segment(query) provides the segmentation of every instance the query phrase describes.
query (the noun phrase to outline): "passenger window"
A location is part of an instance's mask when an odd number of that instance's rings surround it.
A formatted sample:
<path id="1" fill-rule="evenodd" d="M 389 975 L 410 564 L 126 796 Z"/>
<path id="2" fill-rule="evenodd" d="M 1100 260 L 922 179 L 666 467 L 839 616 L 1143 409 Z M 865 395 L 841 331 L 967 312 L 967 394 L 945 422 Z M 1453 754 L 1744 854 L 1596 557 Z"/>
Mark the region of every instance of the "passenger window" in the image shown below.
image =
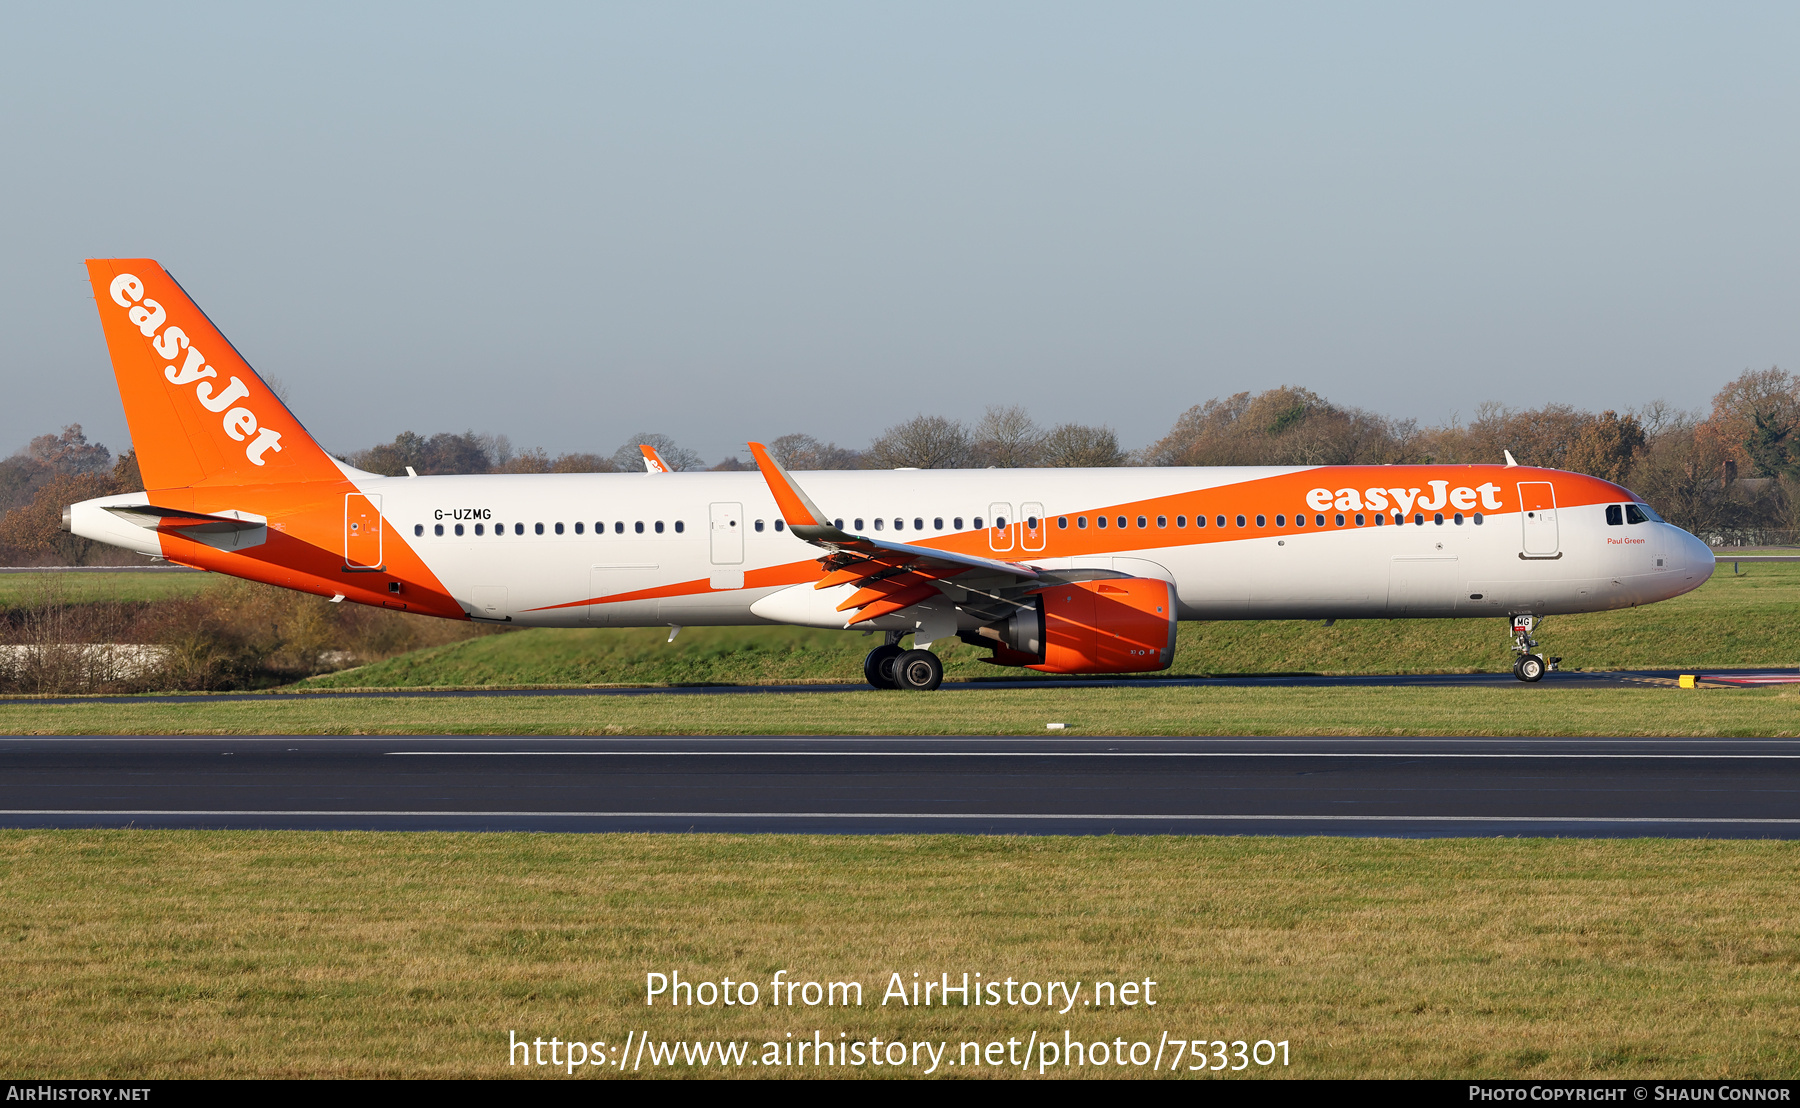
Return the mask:
<path id="1" fill-rule="evenodd" d="M 444 536 L 444 528 L 442 524 L 436 524 L 434 527 L 434 534 L 439 537 Z"/>
<path id="2" fill-rule="evenodd" d="M 1626 523 L 1634 525 L 1648 522 L 1648 516 L 1635 504 L 1627 504 L 1625 508 Z"/>
<path id="3" fill-rule="evenodd" d="M 1067 517 L 1058 517 L 1058 529 L 1067 529 L 1068 525 L 1068 521 Z"/>
<path id="4" fill-rule="evenodd" d="M 1197 515 L 1194 520 L 1196 528 L 1203 528 L 1207 526 L 1207 519 L 1205 516 Z M 1221 525 L 1222 523 L 1222 516 L 1221 518 Z"/>
<path id="5" fill-rule="evenodd" d="M 1434 515 L 1434 523 L 1441 526 L 1444 521 L 1444 516 L 1441 512 Z"/>
<path id="6" fill-rule="evenodd" d="M 584 522 L 576 522 L 574 525 L 574 532 L 578 535 L 584 534 Z"/>
<path id="7" fill-rule="evenodd" d="M 614 525 L 614 530 L 615 534 L 622 534 L 625 530 L 625 523 L 622 521 L 616 521 Z M 640 533 L 642 529 L 641 522 L 637 529 Z"/>
<path id="8" fill-rule="evenodd" d="M 785 524 L 783 520 L 778 519 L 774 521 L 774 530 L 779 533 L 785 530 Z"/>
<path id="9" fill-rule="evenodd" d="M 1007 528 L 1007 520 L 1003 517 L 996 517 L 993 522 L 993 529 L 1000 530 Z M 1121 526 L 1123 526 L 1123 521 L 1121 518 Z"/>
<path id="10" fill-rule="evenodd" d="M 1614 504 L 1606 506 L 1605 511 L 1606 523 L 1611 526 L 1619 526 L 1623 525 L 1623 509 L 1621 505 Z"/>
<path id="11" fill-rule="evenodd" d="M 1262 528 L 1266 527 L 1266 516 L 1260 514 L 1256 516 L 1256 524 L 1258 528 Z"/>
<path id="12" fill-rule="evenodd" d="M 1424 525 L 1424 517 L 1422 513 L 1420 514 L 1415 514 L 1414 521 L 1415 525 L 1420 526 Z"/>
<path id="13" fill-rule="evenodd" d="M 1285 515 L 1279 513 L 1275 518 L 1277 528 L 1284 528 L 1286 525 Z"/>
<path id="14" fill-rule="evenodd" d="M 864 530 L 865 526 L 863 518 L 858 518 L 854 520 L 854 529 L 858 531 Z"/>
<path id="15" fill-rule="evenodd" d="M 660 520 L 654 522 L 654 532 L 659 534 L 664 533 L 664 522 Z"/>
<path id="16" fill-rule="evenodd" d="M 514 533 L 521 536 L 524 532 L 524 526 L 521 522 L 514 525 Z M 537 524 L 537 531 L 541 534 L 543 529 L 541 524 Z"/>
<path id="17" fill-rule="evenodd" d="M 933 522 L 933 529 L 937 531 L 942 531 L 944 528 L 944 521 L 942 517 L 934 517 Z M 1066 526 L 1066 522 L 1065 520 L 1064 526 Z"/>
<path id="18" fill-rule="evenodd" d="M 905 520 L 902 518 L 896 518 L 894 521 L 894 528 L 896 531 L 900 531 L 904 530 L 905 524 Z"/>
<path id="19" fill-rule="evenodd" d="M 1157 528 L 1166 528 L 1168 525 L 1167 517 L 1159 515 L 1157 518 Z"/>
<path id="20" fill-rule="evenodd" d="M 1137 527 L 1140 529 L 1146 529 L 1148 525 L 1147 519 L 1143 516 L 1139 516 L 1137 519 Z"/>
<path id="21" fill-rule="evenodd" d="M 923 530 L 924 528 L 923 518 L 915 518 L 913 521 L 914 530 Z"/>
<path id="22" fill-rule="evenodd" d="M 765 528 L 764 520 L 758 519 L 754 521 L 753 527 L 755 531 L 759 533 L 763 532 Z"/>
<path id="23" fill-rule="evenodd" d="M 1459 526 L 1464 523 L 1464 516 L 1460 513 L 1456 513 L 1453 517 L 1454 524 Z"/>
<path id="24" fill-rule="evenodd" d="M 1096 526 L 1104 530 L 1108 525 L 1108 518 L 1102 515 L 1096 517 Z"/>
<path id="25" fill-rule="evenodd" d="M 1116 521 L 1119 528 L 1123 529 L 1127 527 L 1127 518 L 1123 516 L 1119 516 Z"/>
<path id="26" fill-rule="evenodd" d="M 676 533 L 683 533 L 685 530 L 685 523 L 681 520 L 674 521 L 674 528 Z"/>
<path id="27" fill-rule="evenodd" d="M 1223 528 L 1227 526 L 1227 518 L 1223 515 L 1217 515 L 1215 522 L 1218 527 Z"/>
<path id="28" fill-rule="evenodd" d="M 1475 513 L 1473 516 L 1473 523 L 1478 526 L 1483 524 L 1484 518 L 1481 513 Z"/>
<path id="29" fill-rule="evenodd" d="M 1385 512 L 1381 514 L 1378 514 L 1373 517 L 1374 524 L 1378 527 L 1384 525 L 1386 520 Z"/>
<path id="30" fill-rule="evenodd" d="M 1187 517 L 1184 515 L 1178 515 L 1176 518 L 1176 524 L 1177 528 L 1185 528 L 1187 524 Z"/>
<path id="31" fill-rule="evenodd" d="M 554 523 L 554 533 L 560 535 L 564 533 L 564 524 L 560 522 Z"/>
<path id="32" fill-rule="evenodd" d="M 1236 526 L 1241 529 L 1245 527 L 1247 522 L 1246 517 L 1240 514 L 1241 515 L 1236 516 Z"/>
<path id="33" fill-rule="evenodd" d="M 1315 516 L 1315 525 L 1321 527 L 1325 526 L 1325 517 L 1322 513 Z"/>
<path id="34" fill-rule="evenodd" d="M 483 524 L 478 523 L 474 525 L 474 533 L 477 537 L 483 535 Z"/>
<path id="35" fill-rule="evenodd" d="M 972 517 L 972 523 L 973 529 L 981 529 L 983 526 L 983 517 L 975 516 L 977 517 Z"/>
<path id="36" fill-rule="evenodd" d="M 1078 529 L 1086 529 L 1088 525 L 1087 517 L 1077 517 L 1076 525 Z"/>
<path id="37" fill-rule="evenodd" d="M 1303 514 L 1297 514 L 1294 518 L 1294 523 L 1297 528 L 1304 528 L 1306 525 L 1306 521 Z M 1278 516 L 1278 522 L 1280 517 Z"/>
<path id="38" fill-rule="evenodd" d="M 464 533 L 464 525 L 459 523 L 454 525 L 454 531 L 455 535 L 461 537 Z"/>
<path id="39" fill-rule="evenodd" d="M 963 529 L 963 517 L 954 517 L 953 522 L 953 528 L 959 531 Z"/>
<path id="40" fill-rule="evenodd" d="M 643 521 L 636 521 L 634 524 L 634 531 L 638 534 L 643 534 L 645 530 L 645 525 Z"/>
<path id="41" fill-rule="evenodd" d="M 876 518 L 873 522 L 874 530 L 879 531 L 884 530 L 884 520 L 880 518 Z"/>
<path id="42" fill-rule="evenodd" d="M 424 526 L 421 524 L 416 524 L 414 530 L 415 536 L 422 536 L 424 532 Z"/>
<path id="43" fill-rule="evenodd" d="M 1346 518 L 1344 514 L 1340 513 L 1335 516 L 1335 524 L 1340 527 L 1345 524 Z"/>
<path id="44" fill-rule="evenodd" d="M 1365 516 L 1359 512 L 1354 518 L 1354 522 L 1356 526 L 1361 527 L 1365 525 Z"/>
<path id="45" fill-rule="evenodd" d="M 841 517 L 833 521 L 833 525 L 837 530 L 842 531 L 844 528 L 844 521 Z M 781 521 L 777 521 L 778 525 Z"/>

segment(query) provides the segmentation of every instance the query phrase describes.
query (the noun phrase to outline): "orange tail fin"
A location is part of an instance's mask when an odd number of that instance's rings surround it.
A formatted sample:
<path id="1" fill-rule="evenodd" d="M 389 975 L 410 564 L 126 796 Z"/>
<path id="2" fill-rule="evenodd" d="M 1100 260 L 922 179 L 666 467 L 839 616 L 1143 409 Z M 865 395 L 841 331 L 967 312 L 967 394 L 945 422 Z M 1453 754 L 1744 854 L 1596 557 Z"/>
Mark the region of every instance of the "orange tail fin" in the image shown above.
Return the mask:
<path id="1" fill-rule="evenodd" d="M 343 479 L 343 472 L 159 263 L 149 259 L 89 259 L 87 265 L 142 476 L 149 489 Z"/>

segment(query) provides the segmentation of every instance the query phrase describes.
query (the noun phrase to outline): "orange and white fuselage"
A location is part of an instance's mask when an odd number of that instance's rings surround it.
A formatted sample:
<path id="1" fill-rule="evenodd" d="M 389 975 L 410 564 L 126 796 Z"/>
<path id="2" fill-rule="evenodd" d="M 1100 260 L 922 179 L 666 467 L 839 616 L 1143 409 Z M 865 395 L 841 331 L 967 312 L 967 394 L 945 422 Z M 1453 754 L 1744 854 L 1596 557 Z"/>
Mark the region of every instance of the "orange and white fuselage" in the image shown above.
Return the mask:
<path id="1" fill-rule="evenodd" d="M 147 491 L 72 505 L 67 524 L 76 534 L 172 561 L 335 598 L 428 614 L 532 626 L 789 624 L 915 632 L 926 642 L 992 623 L 994 597 L 1018 595 L 1010 567 L 1051 580 L 1147 579 L 1166 583 L 1180 619 L 1537 616 L 1637 606 L 1686 593 L 1710 577 L 1714 558 L 1700 540 L 1655 518 L 1629 490 L 1585 475 L 1517 466 L 1446 466 L 919 470 L 798 473 L 790 479 L 824 518 L 802 538 L 774 471 L 380 477 L 330 459 L 158 264 L 139 258 L 88 263 Z M 920 603 L 868 619 L 842 607 L 866 582 L 817 587 L 828 569 L 858 554 L 838 541 L 852 535 L 900 553 L 894 565 L 919 571 L 934 551 L 963 560 L 933 576 Z"/>

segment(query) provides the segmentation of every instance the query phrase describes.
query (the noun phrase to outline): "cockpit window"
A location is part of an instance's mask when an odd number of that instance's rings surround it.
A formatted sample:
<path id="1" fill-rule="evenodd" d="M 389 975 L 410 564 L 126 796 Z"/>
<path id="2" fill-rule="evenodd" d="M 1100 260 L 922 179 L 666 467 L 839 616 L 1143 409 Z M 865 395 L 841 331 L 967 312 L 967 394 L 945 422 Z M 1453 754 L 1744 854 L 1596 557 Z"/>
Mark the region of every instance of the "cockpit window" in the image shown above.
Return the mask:
<path id="1" fill-rule="evenodd" d="M 1611 526 L 1623 526 L 1623 506 L 1616 504 L 1605 506 L 1605 516 L 1607 524 Z"/>
<path id="2" fill-rule="evenodd" d="M 1626 504 L 1625 509 L 1626 520 L 1628 524 L 1636 525 L 1648 522 L 1649 518 L 1640 506 L 1636 504 Z"/>
<path id="3" fill-rule="evenodd" d="M 1647 504 L 1640 502 L 1635 505 L 1651 522 L 1666 523 L 1666 521 Z"/>

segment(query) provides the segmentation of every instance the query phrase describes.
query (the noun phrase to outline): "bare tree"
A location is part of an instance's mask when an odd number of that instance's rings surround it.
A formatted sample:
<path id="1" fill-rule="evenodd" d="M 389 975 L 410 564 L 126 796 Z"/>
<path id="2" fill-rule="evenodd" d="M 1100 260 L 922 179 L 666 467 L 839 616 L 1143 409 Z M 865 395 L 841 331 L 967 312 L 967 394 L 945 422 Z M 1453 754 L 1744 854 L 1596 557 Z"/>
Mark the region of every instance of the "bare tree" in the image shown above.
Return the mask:
<path id="1" fill-rule="evenodd" d="M 960 422 L 937 416 L 921 416 L 889 428 L 870 446 L 863 459 L 865 468 L 881 469 L 904 468 L 961 468 L 969 465 L 971 444 L 968 432 Z"/>
<path id="2" fill-rule="evenodd" d="M 1335 406 L 1310 390 L 1286 386 L 1257 394 L 1241 393 L 1195 406 L 1182 415 L 1166 437 L 1145 449 L 1141 457 L 1144 464 L 1164 466 L 1378 464 L 1415 460 L 1418 449 L 1418 432 L 1410 421 L 1394 421 L 1364 410 Z"/>
<path id="3" fill-rule="evenodd" d="M 1040 465 L 1044 434 L 1022 406 L 989 406 L 974 430 L 970 461 L 977 467 L 1022 468 Z"/>
<path id="4" fill-rule="evenodd" d="M 861 468 L 862 456 L 858 451 L 838 446 L 835 442 L 823 443 L 808 434 L 796 433 L 779 437 L 768 444 L 771 455 L 785 468 L 792 470 L 841 470 Z"/>
<path id="5" fill-rule="evenodd" d="M 1120 447 L 1115 432 L 1109 427 L 1065 423 L 1051 430 L 1042 438 L 1039 464 L 1048 467 L 1114 467 L 1124 465 L 1129 457 Z"/>

